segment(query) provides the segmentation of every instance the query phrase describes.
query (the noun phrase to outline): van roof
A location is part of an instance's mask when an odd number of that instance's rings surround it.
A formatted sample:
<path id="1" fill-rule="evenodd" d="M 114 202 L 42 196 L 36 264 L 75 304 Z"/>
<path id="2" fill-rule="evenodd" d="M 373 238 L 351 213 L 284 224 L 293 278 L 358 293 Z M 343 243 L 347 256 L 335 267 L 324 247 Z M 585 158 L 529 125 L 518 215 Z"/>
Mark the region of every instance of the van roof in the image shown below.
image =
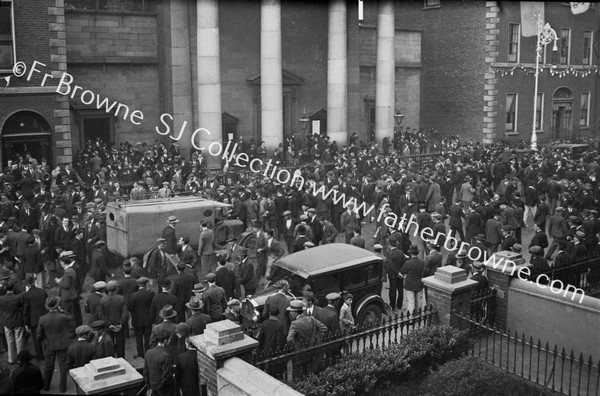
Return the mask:
<path id="1" fill-rule="evenodd" d="M 299 275 L 305 278 L 338 269 L 350 267 L 377 260 L 382 261 L 380 257 L 369 251 L 355 246 L 343 243 L 335 243 L 318 246 L 292 254 L 281 258 L 274 264 L 277 266 Z"/>

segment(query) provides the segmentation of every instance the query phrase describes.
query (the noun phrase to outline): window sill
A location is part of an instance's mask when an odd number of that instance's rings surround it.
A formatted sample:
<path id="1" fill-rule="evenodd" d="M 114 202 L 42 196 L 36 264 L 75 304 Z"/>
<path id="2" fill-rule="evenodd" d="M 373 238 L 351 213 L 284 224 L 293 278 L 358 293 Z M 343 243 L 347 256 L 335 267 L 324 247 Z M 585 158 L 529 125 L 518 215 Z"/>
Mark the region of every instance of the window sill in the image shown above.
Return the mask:
<path id="1" fill-rule="evenodd" d="M 441 7 L 441 5 L 437 5 L 433 6 L 427 6 L 423 7 L 423 10 L 438 9 L 442 8 Z"/>
<path id="2" fill-rule="evenodd" d="M 505 136 L 515 136 L 519 135 L 519 133 L 515 131 L 516 132 L 505 132 Z"/>

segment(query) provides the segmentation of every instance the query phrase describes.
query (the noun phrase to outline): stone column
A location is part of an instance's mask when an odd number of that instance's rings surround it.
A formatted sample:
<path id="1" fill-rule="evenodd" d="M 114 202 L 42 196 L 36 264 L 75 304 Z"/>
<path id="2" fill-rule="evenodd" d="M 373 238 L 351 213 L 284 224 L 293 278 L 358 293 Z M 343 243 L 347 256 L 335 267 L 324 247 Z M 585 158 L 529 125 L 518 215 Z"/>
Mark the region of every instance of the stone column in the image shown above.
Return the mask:
<path id="1" fill-rule="evenodd" d="M 193 136 L 196 147 L 204 148 L 203 154 L 207 161 L 207 167 L 213 169 L 221 167 L 220 157 L 208 154 L 209 145 L 215 141 L 222 143 L 222 125 L 220 63 L 219 27 L 218 8 L 218 0 L 197 0 L 197 57 L 198 101 L 197 105 L 198 113 L 198 125 L 194 126 L 195 131 Z M 200 128 L 206 129 L 195 133 Z"/>
<path id="2" fill-rule="evenodd" d="M 395 57 L 394 38 L 395 34 L 394 5 L 393 0 L 379 0 L 378 5 L 377 28 L 376 69 L 376 95 L 375 138 L 377 144 L 380 144 L 385 136 L 393 137 L 395 93 Z"/>
<path id="3" fill-rule="evenodd" d="M 190 338 L 191 343 L 195 346 L 197 352 L 200 386 L 206 386 L 207 390 L 208 396 L 216 396 L 219 394 L 218 387 L 218 379 L 217 371 L 223 367 L 225 361 L 232 357 L 237 357 L 246 361 L 250 360 L 252 351 L 258 346 L 258 341 L 244 334 L 240 326 L 229 320 L 225 320 L 208 324 L 203 335 L 194 336 Z"/>
<path id="4" fill-rule="evenodd" d="M 444 266 L 438 268 L 434 275 L 423 279 L 423 282 L 427 288 L 427 303 L 433 305 L 437 311 L 439 320 L 441 325 L 450 326 L 457 326 L 457 320 L 452 314 L 453 311 L 460 311 L 468 315 L 470 312 L 472 293 L 472 287 L 478 283 L 467 278 L 466 272 L 460 268 L 452 266 Z"/>
<path id="5" fill-rule="evenodd" d="M 331 141 L 335 140 L 338 146 L 346 145 L 348 132 L 347 111 L 347 43 L 346 0 L 329 0 L 328 41 L 328 71 L 327 94 L 327 133 L 330 137 Z"/>
<path id="6" fill-rule="evenodd" d="M 279 143 L 283 142 L 283 99 L 282 76 L 282 50 L 281 27 L 281 5 L 279 0 L 261 0 L 261 33 L 260 37 L 261 45 L 261 138 L 269 149 L 276 149 Z"/>

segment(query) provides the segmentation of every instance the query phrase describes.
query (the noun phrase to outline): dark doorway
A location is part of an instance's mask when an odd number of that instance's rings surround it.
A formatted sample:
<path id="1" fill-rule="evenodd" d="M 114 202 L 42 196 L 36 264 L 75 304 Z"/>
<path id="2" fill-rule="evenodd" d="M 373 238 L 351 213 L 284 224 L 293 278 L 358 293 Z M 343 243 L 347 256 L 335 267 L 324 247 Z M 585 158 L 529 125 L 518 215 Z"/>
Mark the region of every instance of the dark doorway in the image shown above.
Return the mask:
<path id="1" fill-rule="evenodd" d="M 50 143 L 51 133 L 49 124 L 40 114 L 30 111 L 20 111 L 10 116 L 6 121 L 2 127 L 1 136 L 1 161 L 2 165 L 6 165 L 9 160 L 14 161 L 18 160 L 19 155 L 24 157 L 27 152 L 40 163 L 41 159 L 45 158 L 50 165 L 52 161 L 51 145 Z"/>
<path id="2" fill-rule="evenodd" d="M 94 141 L 98 138 L 107 143 L 112 142 L 111 135 L 111 119 L 107 117 L 94 118 L 90 117 L 85 117 L 83 120 L 84 143 L 90 140 Z"/>

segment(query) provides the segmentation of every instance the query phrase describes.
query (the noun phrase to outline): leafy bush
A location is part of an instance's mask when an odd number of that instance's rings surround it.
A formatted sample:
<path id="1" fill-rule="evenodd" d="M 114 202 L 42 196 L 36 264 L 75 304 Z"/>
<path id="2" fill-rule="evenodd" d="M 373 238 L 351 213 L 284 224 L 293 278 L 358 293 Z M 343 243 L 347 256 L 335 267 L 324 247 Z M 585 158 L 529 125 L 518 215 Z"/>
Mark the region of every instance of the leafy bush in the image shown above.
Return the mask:
<path id="1" fill-rule="evenodd" d="M 383 350 L 379 349 L 369 350 L 345 356 L 335 365 L 327 368 L 317 375 L 311 374 L 299 380 L 293 380 L 289 385 L 306 396 L 316 395 L 341 395 L 345 396 L 362 395 L 370 392 L 374 389 L 426 373 L 449 360 L 463 356 L 468 350 L 468 340 L 467 333 L 450 327 L 433 326 L 414 330 L 397 344 L 390 345 Z"/>
<path id="2" fill-rule="evenodd" d="M 431 374 L 423 384 L 422 394 L 428 396 L 475 396 L 484 395 L 488 396 L 531 395 L 536 395 L 540 393 L 534 386 L 524 382 L 474 357 L 465 357 L 445 364 L 437 371 Z"/>

